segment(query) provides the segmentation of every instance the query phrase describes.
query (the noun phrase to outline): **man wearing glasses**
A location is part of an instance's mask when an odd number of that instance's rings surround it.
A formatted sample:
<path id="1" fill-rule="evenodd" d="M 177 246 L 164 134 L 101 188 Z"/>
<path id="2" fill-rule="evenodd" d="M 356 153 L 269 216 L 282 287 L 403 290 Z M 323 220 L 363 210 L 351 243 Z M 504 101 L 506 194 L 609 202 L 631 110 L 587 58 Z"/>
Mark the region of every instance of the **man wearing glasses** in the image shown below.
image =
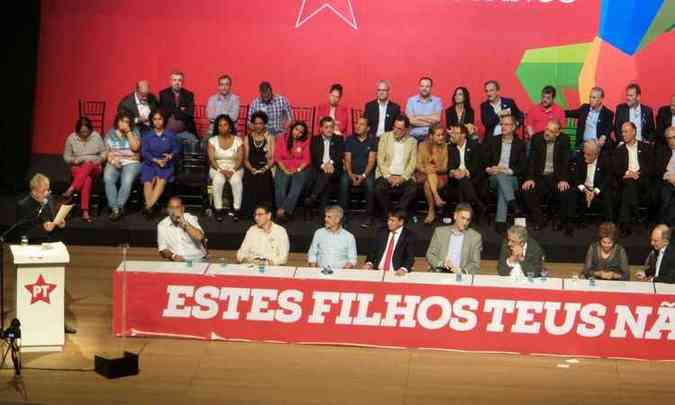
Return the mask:
<path id="1" fill-rule="evenodd" d="M 17 207 L 17 228 L 14 234 L 20 237 L 26 236 L 30 243 L 35 243 L 58 240 L 60 236 L 60 230 L 66 226 L 65 219 L 54 223 L 54 220 L 57 210 L 56 204 L 50 194 L 50 183 L 49 178 L 42 174 L 38 173 L 30 179 L 30 194 L 18 202 Z"/>
<path id="2" fill-rule="evenodd" d="M 384 133 L 392 130 L 395 118 L 400 115 L 400 106 L 390 100 L 390 83 L 385 80 L 380 80 L 377 84 L 377 98 L 367 103 L 364 109 L 364 116 L 368 121 L 370 129 L 369 135 L 379 137 Z"/>
<path id="3" fill-rule="evenodd" d="M 530 277 L 530 274 L 535 277 L 540 277 L 543 268 L 544 256 L 544 252 L 536 240 L 528 236 L 528 232 L 525 227 L 514 225 L 508 229 L 506 237 L 501 247 L 498 264 L 498 274 L 501 276 L 517 275 L 521 277 L 526 276 Z"/>

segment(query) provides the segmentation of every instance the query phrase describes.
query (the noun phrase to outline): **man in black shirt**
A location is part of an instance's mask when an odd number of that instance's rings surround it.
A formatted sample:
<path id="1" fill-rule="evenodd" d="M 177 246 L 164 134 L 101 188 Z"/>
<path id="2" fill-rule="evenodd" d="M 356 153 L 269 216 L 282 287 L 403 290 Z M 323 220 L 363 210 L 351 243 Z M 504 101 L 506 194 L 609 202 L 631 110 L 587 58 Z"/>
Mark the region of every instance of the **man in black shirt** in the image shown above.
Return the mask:
<path id="1" fill-rule="evenodd" d="M 16 216 L 17 225 L 13 234 L 17 237 L 26 236 L 31 243 L 60 240 L 61 229 L 65 227 L 65 221 L 63 220 L 58 223 L 53 221 L 57 211 L 55 202 L 50 197 L 50 183 L 48 178 L 39 173 L 34 175 L 30 181 L 30 194 L 19 201 L 17 205 Z"/>
<path id="2" fill-rule="evenodd" d="M 349 192 L 350 186 L 355 187 L 364 187 L 366 200 L 366 221 L 360 225 L 363 229 L 372 225 L 375 214 L 374 184 L 375 182 L 374 175 L 376 162 L 377 146 L 377 140 L 375 136 L 369 134 L 370 130 L 367 118 L 361 116 L 356 123 L 354 135 L 345 140 L 344 169 L 341 179 L 340 205 L 346 210 L 349 208 Z"/>

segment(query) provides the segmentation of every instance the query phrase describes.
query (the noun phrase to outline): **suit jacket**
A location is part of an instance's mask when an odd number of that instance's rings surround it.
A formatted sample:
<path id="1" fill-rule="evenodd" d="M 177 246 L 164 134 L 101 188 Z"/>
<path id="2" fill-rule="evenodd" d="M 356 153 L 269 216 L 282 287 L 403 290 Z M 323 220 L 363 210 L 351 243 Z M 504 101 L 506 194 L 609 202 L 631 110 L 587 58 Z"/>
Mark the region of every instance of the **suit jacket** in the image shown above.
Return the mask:
<path id="1" fill-rule="evenodd" d="M 393 145 L 395 141 L 393 132 L 386 132 L 382 134 L 378 143 L 377 163 L 376 172 L 376 178 L 385 177 L 391 175 L 391 165 L 393 158 Z M 407 159 L 403 172 L 401 176 L 406 181 L 410 179 L 415 171 L 417 158 L 417 141 L 410 136 L 406 136 L 404 142 Z"/>
<path id="2" fill-rule="evenodd" d="M 667 168 L 667 166 L 670 160 L 672 155 L 672 151 L 667 145 L 657 144 L 654 149 L 655 157 L 655 176 L 658 180 L 662 180 Z"/>
<path id="3" fill-rule="evenodd" d="M 654 153 L 652 147 L 647 142 L 638 141 L 638 160 L 640 168 L 640 177 L 643 178 L 650 179 L 653 175 L 655 171 Z M 628 151 L 625 144 L 621 144 L 614 152 L 613 157 L 613 172 L 620 183 L 624 175 L 628 168 Z"/>
<path id="4" fill-rule="evenodd" d="M 593 185 L 593 189 L 599 189 L 601 194 L 609 192 L 612 184 L 612 170 L 610 162 L 610 158 L 604 155 L 600 155 L 597 160 Z M 575 166 L 575 186 L 578 190 L 578 185 L 585 185 L 587 174 L 587 164 L 582 154 L 579 154 Z"/>
<path id="5" fill-rule="evenodd" d="M 413 232 L 406 227 L 403 227 L 392 256 L 392 265 L 393 269 L 405 268 L 409 271 L 413 270 L 415 256 L 414 252 L 415 236 Z M 385 227 L 377 232 L 373 245 L 367 257 L 366 262 L 371 263 L 374 268 L 376 268 L 386 253 L 388 239 L 389 237 L 389 230 Z"/>
<path id="6" fill-rule="evenodd" d="M 445 113 L 446 121 L 446 127 L 455 126 L 460 125 L 458 116 L 453 106 L 451 106 L 446 109 Z M 462 125 L 469 124 L 467 123 L 475 124 L 475 114 L 474 109 L 465 107 L 465 110 L 463 118 Z"/>
<path id="7" fill-rule="evenodd" d="M 675 283 L 675 242 L 670 242 L 666 247 L 659 270 L 659 276 L 654 278 L 653 282 L 666 283 Z M 653 277 L 656 273 L 656 262 L 658 258 L 658 252 L 652 249 L 646 261 L 645 274 L 649 277 Z"/>
<path id="8" fill-rule="evenodd" d="M 329 152 L 330 158 L 333 162 L 335 169 L 335 173 L 338 174 L 342 171 L 343 167 L 344 147 L 344 141 L 342 136 L 333 135 L 330 140 L 330 148 Z M 312 138 L 310 147 L 311 163 L 315 170 L 320 171 L 323 163 L 324 143 L 323 136 L 317 136 Z"/>
<path id="9" fill-rule="evenodd" d="M 527 158 L 526 146 L 524 142 L 518 138 L 514 138 L 511 151 L 509 167 L 513 170 L 515 176 L 519 178 L 524 178 L 526 174 L 528 161 Z M 486 138 L 483 144 L 484 158 L 485 167 L 495 166 L 499 164 L 502 146 L 502 135 L 497 136 L 491 136 Z"/>
<path id="10" fill-rule="evenodd" d="M 477 179 L 485 176 L 481 152 L 481 145 L 476 141 L 467 139 L 465 149 L 465 165 L 470 174 L 470 179 Z M 448 169 L 449 171 L 458 169 L 460 165 L 460 158 L 459 149 L 456 145 L 452 143 L 448 145 Z"/>
<path id="11" fill-rule="evenodd" d="M 337 105 L 335 113 L 335 120 L 340 123 L 339 127 L 336 125 L 342 136 L 347 137 L 353 132 L 352 127 L 352 120 L 350 114 L 350 110 L 347 106 L 341 105 Z M 321 118 L 329 116 L 330 112 L 330 106 L 327 104 L 323 104 L 316 107 L 315 120 L 313 127 L 313 134 L 316 136 L 320 136 L 320 129 L 319 125 Z"/>
<path id="12" fill-rule="evenodd" d="M 169 117 L 173 116 L 177 120 L 185 122 L 187 130 L 196 134 L 194 122 L 194 94 L 188 90 L 184 89 L 181 89 L 179 95 L 179 104 L 177 107 L 173 91 L 170 87 L 160 91 L 159 107 L 166 116 Z"/>
<path id="13" fill-rule="evenodd" d="M 480 268 L 481 254 L 483 247 L 481 234 L 470 228 L 465 230 L 461 254 L 460 267 L 465 273 L 472 274 L 478 274 Z M 442 266 L 448 254 L 449 243 L 451 234 L 451 226 L 440 226 L 435 229 L 429 246 L 426 253 L 426 258 L 429 265 L 432 269 Z"/>
<path id="14" fill-rule="evenodd" d="M 541 275 L 541 271 L 543 267 L 544 253 L 537 241 L 530 236 L 529 235 L 526 244 L 525 259 L 520 263 L 523 273 L 533 272 L 537 278 Z M 501 247 L 498 264 L 498 274 L 502 276 L 506 276 L 510 275 L 511 269 L 506 262 L 509 256 L 507 242 L 504 241 Z"/>
<path id="15" fill-rule="evenodd" d="M 117 113 L 125 112 L 131 115 L 135 119 L 140 116 L 136 102 L 135 96 L 135 92 L 132 93 L 124 97 L 119 103 L 117 107 Z M 147 94 L 147 102 L 151 112 L 155 110 L 160 106 L 156 97 L 156 96 L 152 94 Z"/>
<path id="16" fill-rule="evenodd" d="M 665 130 L 671 126 L 672 126 L 672 121 L 673 113 L 671 109 L 670 105 L 662 106 L 658 111 L 656 121 L 656 142 L 666 144 L 665 137 Z"/>
<path id="17" fill-rule="evenodd" d="M 364 111 L 364 117 L 368 120 L 370 129 L 369 134 L 375 136 L 376 134 L 379 121 L 379 107 L 378 100 L 373 100 L 365 104 Z M 394 121 L 397 116 L 401 114 L 401 110 L 399 105 L 389 100 L 386 108 L 385 127 L 385 132 L 388 132 L 392 130 Z"/>
<path id="18" fill-rule="evenodd" d="M 604 147 L 608 147 L 614 127 L 614 112 L 603 105 L 600 111 L 598 120 L 596 133 L 597 137 L 606 136 L 608 140 Z M 575 110 L 566 110 L 565 112 L 567 117 L 573 118 L 577 118 L 576 139 L 575 143 L 578 148 L 583 142 L 583 134 L 584 136 L 586 122 L 590 111 L 590 105 L 585 103 Z"/>
<path id="19" fill-rule="evenodd" d="M 653 112 L 652 108 L 641 103 L 642 139 L 644 141 L 653 141 L 654 139 L 656 130 L 655 125 Z M 623 103 L 618 105 L 616 109 L 615 126 L 615 131 L 617 142 L 621 142 L 623 140 L 621 130 L 622 125 L 630 120 L 629 106 L 625 103 Z"/>
<path id="20" fill-rule="evenodd" d="M 496 114 L 489 101 L 486 100 L 480 105 L 481 121 L 485 129 L 485 136 L 493 136 L 494 129 L 500 122 L 500 117 Z M 501 106 L 502 110 L 511 108 L 511 114 L 515 117 L 518 122 L 522 123 L 522 113 L 513 99 L 501 97 Z"/>
<path id="21" fill-rule="evenodd" d="M 49 197 L 44 207 L 29 194 L 17 202 L 16 209 L 16 219 L 18 226 L 8 235 L 8 240 L 17 240 L 22 236 L 26 235 L 31 243 L 35 243 L 61 240 L 63 232 L 61 228 L 55 227 L 53 231 L 48 232 L 44 229 L 43 224 L 53 220 L 58 212 L 57 205 L 53 198 Z"/>
<path id="22" fill-rule="evenodd" d="M 554 144 L 553 157 L 553 176 L 556 182 L 570 180 L 569 171 L 570 143 L 569 138 L 565 133 L 560 133 Z M 533 136 L 531 143 L 528 170 L 527 179 L 536 181 L 537 177 L 542 176 L 544 171 L 546 160 L 546 142 L 543 133 L 538 133 Z"/>

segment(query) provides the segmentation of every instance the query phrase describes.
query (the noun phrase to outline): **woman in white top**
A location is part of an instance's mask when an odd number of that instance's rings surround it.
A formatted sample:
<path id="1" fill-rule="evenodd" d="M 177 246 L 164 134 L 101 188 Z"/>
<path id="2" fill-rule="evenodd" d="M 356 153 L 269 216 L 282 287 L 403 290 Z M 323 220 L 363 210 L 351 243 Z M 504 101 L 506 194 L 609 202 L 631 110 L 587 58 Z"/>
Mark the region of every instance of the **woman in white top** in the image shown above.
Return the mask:
<path id="1" fill-rule="evenodd" d="M 214 124 L 214 135 L 209 139 L 208 146 L 208 154 L 210 165 L 209 175 L 212 180 L 214 207 L 216 211 L 216 221 L 223 221 L 223 209 L 222 198 L 224 186 L 226 181 L 230 184 L 233 196 L 233 206 L 234 210 L 231 214 L 234 220 L 238 220 L 241 206 L 243 190 L 243 184 L 242 180 L 243 172 L 242 166 L 244 149 L 241 138 L 235 136 L 235 128 L 234 123 L 229 116 L 224 114 L 217 117 Z"/>

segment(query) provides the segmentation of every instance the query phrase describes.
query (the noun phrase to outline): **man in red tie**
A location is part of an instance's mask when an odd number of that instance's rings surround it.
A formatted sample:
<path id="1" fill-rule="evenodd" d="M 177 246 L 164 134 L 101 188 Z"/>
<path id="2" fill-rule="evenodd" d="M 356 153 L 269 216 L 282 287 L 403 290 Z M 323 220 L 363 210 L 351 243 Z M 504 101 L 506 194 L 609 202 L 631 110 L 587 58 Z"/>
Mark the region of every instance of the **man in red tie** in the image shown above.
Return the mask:
<path id="1" fill-rule="evenodd" d="M 373 248 L 367 258 L 365 265 L 365 269 L 375 269 L 387 271 L 395 271 L 397 275 L 402 276 L 411 271 L 412 271 L 415 257 L 414 250 L 415 237 L 412 231 L 405 226 L 407 215 L 404 210 L 397 210 L 389 213 L 386 228 L 378 232 L 376 236 Z"/>

